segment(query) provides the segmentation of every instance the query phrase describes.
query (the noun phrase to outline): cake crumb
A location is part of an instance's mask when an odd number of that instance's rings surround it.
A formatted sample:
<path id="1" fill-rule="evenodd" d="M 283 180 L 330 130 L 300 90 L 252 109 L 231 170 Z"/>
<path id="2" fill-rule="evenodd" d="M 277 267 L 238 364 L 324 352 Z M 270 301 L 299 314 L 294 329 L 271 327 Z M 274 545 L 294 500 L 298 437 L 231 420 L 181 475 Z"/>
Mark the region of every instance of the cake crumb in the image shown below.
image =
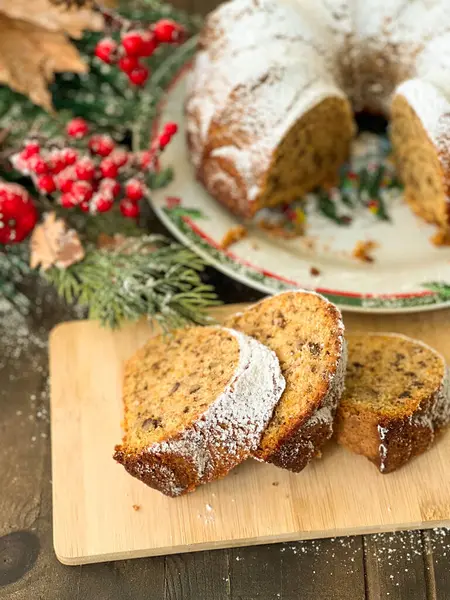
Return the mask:
<path id="1" fill-rule="evenodd" d="M 137 504 L 133 504 L 132 507 L 134 511 L 139 511 L 141 508 L 141 506 Z"/>
<path id="2" fill-rule="evenodd" d="M 258 244 L 254 241 L 251 241 L 250 245 L 253 250 L 258 250 L 259 248 Z"/>
<path id="3" fill-rule="evenodd" d="M 292 230 L 288 230 L 283 227 L 281 223 L 272 222 L 266 219 L 261 219 L 257 222 L 257 226 L 271 237 L 283 239 L 291 239 L 303 236 L 304 232 L 304 226 L 299 226 Z"/>
<path id="4" fill-rule="evenodd" d="M 377 243 L 371 240 L 367 240 L 365 241 L 357 241 L 354 248 L 352 252 L 352 256 L 358 260 L 364 262 L 371 263 L 375 260 L 372 254 L 373 250 L 374 250 L 378 247 Z"/>
<path id="5" fill-rule="evenodd" d="M 310 275 L 315 277 L 320 276 L 321 272 L 318 268 L 312 266 L 310 269 Z"/>
<path id="6" fill-rule="evenodd" d="M 450 244 L 450 235 L 445 231 L 439 230 L 441 231 L 437 231 L 430 239 L 430 242 L 434 245 L 439 247 L 440 246 L 449 246 Z"/>
<path id="7" fill-rule="evenodd" d="M 220 243 L 220 248 L 224 250 L 227 249 L 234 244 L 246 237 L 248 233 L 247 229 L 242 225 L 237 225 L 227 230 Z"/>
<path id="8" fill-rule="evenodd" d="M 316 241 L 314 238 L 306 236 L 303 240 L 303 243 L 306 248 L 307 249 L 313 251 L 316 249 Z"/>

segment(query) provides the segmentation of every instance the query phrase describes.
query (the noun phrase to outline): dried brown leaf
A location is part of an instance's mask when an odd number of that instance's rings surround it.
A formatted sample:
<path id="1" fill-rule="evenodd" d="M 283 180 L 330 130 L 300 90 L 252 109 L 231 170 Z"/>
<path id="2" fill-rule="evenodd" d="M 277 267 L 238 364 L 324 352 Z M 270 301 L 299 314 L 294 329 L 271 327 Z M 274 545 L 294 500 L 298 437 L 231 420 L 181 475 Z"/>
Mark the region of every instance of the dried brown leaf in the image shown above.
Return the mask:
<path id="1" fill-rule="evenodd" d="M 9 86 L 13 89 L 30 97 L 33 102 L 51 111 L 51 96 L 47 88 L 48 83 L 52 80 L 55 72 L 85 72 L 87 68 L 75 47 L 69 42 L 64 33 L 51 32 L 21 20 L 14 20 L 0 13 L 0 82 Z"/>
<path id="2" fill-rule="evenodd" d="M 60 268 L 66 268 L 75 263 L 79 262 L 84 259 L 85 254 L 77 233 L 72 229 L 68 230 L 64 221 L 56 217 L 55 212 L 45 214 L 43 222 L 34 229 L 31 239 L 31 251 L 30 264 L 31 268 L 35 268 L 40 265 L 44 271 L 53 266 Z"/>
<path id="3" fill-rule="evenodd" d="M 103 19 L 100 13 L 94 11 L 88 6 L 79 8 L 74 6 L 70 7 L 61 3 L 53 3 L 49 0 L 0 0 L 0 13 L 12 19 L 25 21 L 43 29 L 54 32 L 63 32 L 74 38 L 80 38 L 84 30 L 88 29 L 91 30 L 100 31 L 103 27 Z"/>

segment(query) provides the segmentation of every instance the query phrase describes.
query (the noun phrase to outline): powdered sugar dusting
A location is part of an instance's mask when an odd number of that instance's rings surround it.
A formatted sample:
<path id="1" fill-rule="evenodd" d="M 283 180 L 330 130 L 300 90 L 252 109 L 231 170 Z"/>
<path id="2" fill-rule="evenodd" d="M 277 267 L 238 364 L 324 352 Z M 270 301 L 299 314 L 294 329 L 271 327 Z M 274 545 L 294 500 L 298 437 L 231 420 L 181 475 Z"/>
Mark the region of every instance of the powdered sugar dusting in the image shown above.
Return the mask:
<path id="1" fill-rule="evenodd" d="M 225 329 L 239 341 L 239 362 L 233 377 L 221 395 L 208 408 L 201 418 L 188 429 L 184 430 L 177 438 L 154 444 L 145 449 L 145 454 L 159 457 L 162 466 L 164 462 L 164 456 L 177 456 L 185 460 L 190 470 L 194 472 L 196 483 L 205 483 L 215 478 L 219 467 L 223 472 L 224 463 L 228 470 L 240 463 L 258 446 L 263 432 L 284 389 L 285 385 L 276 354 L 252 338 L 234 330 Z M 160 490 L 172 496 L 180 495 L 187 489 L 180 487 L 175 474 L 170 470 L 166 473 L 158 473 L 164 475 L 164 486 L 158 485 Z"/>
<path id="2" fill-rule="evenodd" d="M 448 139 L 450 107 L 450 102 L 444 94 L 430 83 L 417 79 L 412 79 L 399 86 L 397 93 L 405 98 L 414 110 L 421 121 L 430 138 L 439 150 L 442 158 L 448 157 L 450 150 L 450 140 Z"/>
<path id="3" fill-rule="evenodd" d="M 444 357 L 428 345 L 418 340 L 416 340 L 404 335 L 391 333 L 371 333 L 371 335 L 389 336 L 404 339 L 416 345 L 420 345 L 438 357 L 442 363 L 442 380 L 426 407 L 419 406 L 416 411 L 407 417 L 406 424 L 410 427 L 415 427 L 428 430 L 430 434 L 429 437 L 429 446 L 433 443 L 436 431 L 450 423 L 450 383 L 449 370 L 445 363 Z M 391 428 L 378 423 L 377 429 L 380 442 L 379 449 L 379 453 L 380 461 L 379 468 L 381 472 L 385 472 L 387 459 L 389 458 L 389 435 Z"/>
<path id="4" fill-rule="evenodd" d="M 186 106 L 188 135 L 191 141 L 192 159 L 199 172 L 199 176 L 213 195 L 231 198 L 238 213 L 246 214 L 248 207 L 260 194 L 274 151 L 289 128 L 309 110 L 327 97 L 349 98 L 357 111 L 368 107 L 388 114 L 395 90 L 405 81 L 407 87 L 397 91 L 414 95 L 432 136 L 450 168 L 450 118 L 446 102 L 432 98 L 440 92 L 423 93 L 414 89 L 420 86 L 407 80 L 430 82 L 445 95 L 450 94 L 449 72 L 450 68 L 450 4 L 442 0 L 391 0 L 384 2 L 377 0 L 352 1 L 346 0 L 233 0 L 222 5 L 209 16 L 200 39 L 200 50 L 196 59 Z"/>
<path id="5" fill-rule="evenodd" d="M 326 374 L 328 381 L 328 388 L 318 406 L 312 407 L 313 412 L 297 429 L 289 438 L 279 445 L 275 453 L 265 458 L 268 462 L 272 462 L 277 465 L 298 473 L 311 459 L 319 453 L 321 445 L 332 436 L 334 419 L 338 403 L 344 391 L 347 359 L 347 347 L 344 337 L 344 325 L 340 311 L 327 299 L 315 292 L 303 290 L 285 291 L 272 297 L 259 301 L 255 306 L 262 305 L 266 302 L 275 303 L 279 297 L 289 295 L 296 298 L 297 305 L 301 305 L 302 300 L 312 296 L 319 298 L 323 306 L 320 310 L 326 310 L 332 307 L 336 315 L 333 331 L 329 332 L 329 336 L 336 336 L 338 346 L 335 365 L 330 367 Z M 262 460 L 258 451 L 254 457 L 258 460 Z M 253 306 L 246 310 L 251 311 Z M 245 311 L 239 315 L 245 315 Z"/>

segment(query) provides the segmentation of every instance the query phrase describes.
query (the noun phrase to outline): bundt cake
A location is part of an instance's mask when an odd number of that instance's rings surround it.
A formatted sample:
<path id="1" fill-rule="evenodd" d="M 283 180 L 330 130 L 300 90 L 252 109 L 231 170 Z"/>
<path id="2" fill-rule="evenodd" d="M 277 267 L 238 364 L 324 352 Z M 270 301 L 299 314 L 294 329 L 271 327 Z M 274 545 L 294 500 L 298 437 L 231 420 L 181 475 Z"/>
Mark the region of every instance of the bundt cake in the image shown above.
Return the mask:
<path id="1" fill-rule="evenodd" d="M 446 0 L 233 0 L 222 5 L 209 16 L 199 39 L 199 47 L 190 78 L 186 106 L 188 144 L 198 178 L 212 195 L 237 215 L 249 217 L 262 207 L 290 202 L 321 184 L 334 181 L 339 168 L 348 155 L 355 129 L 353 113 L 365 110 L 385 115 L 390 121 L 394 151 L 408 201 L 417 214 L 438 226 L 437 243 L 446 243 L 450 238 L 447 186 L 450 175 L 450 117 L 448 100 L 450 95 L 450 2 Z"/>
<path id="2" fill-rule="evenodd" d="M 242 333 L 219 327 L 193 327 L 176 331 L 169 337 L 161 335 L 154 337 L 127 362 L 124 375 L 123 398 L 125 411 L 123 444 L 116 446 L 114 457 L 131 475 L 169 496 L 177 496 L 194 490 L 198 485 L 224 476 L 258 447 L 262 434 L 285 387 L 276 355 L 260 343 Z"/>
<path id="3" fill-rule="evenodd" d="M 433 349 L 418 341 L 397 334 L 357 333 L 347 335 L 348 351 L 348 361 L 345 391 L 338 408 L 335 427 L 338 442 L 351 451 L 365 456 L 375 464 L 382 473 L 388 473 L 400 467 L 412 458 L 428 449 L 438 431 L 450 422 L 450 392 L 448 371 L 443 357 Z"/>
<path id="4" fill-rule="evenodd" d="M 344 338 L 344 329 L 341 314 L 336 307 L 320 295 L 304 291 L 293 291 L 279 294 L 263 300 L 241 313 L 231 316 L 226 324 L 255 338 L 273 350 L 278 357 L 286 383 L 286 388 L 263 435 L 259 445 L 252 453 L 255 458 L 299 473 L 312 458 L 320 454 L 323 444 L 332 436 L 333 422 L 337 404 L 343 391 L 346 362 L 346 350 Z"/>

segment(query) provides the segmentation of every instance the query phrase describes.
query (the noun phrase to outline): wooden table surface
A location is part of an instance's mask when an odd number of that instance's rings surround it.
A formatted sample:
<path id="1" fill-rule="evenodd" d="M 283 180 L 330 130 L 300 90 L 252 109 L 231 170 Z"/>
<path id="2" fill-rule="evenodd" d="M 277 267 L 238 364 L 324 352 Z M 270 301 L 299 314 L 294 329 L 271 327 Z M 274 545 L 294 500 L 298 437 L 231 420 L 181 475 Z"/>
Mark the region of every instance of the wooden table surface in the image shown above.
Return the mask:
<path id="1" fill-rule="evenodd" d="M 23 600 L 284 600 L 401 600 L 450 599 L 450 531 L 442 529 L 425 532 L 405 532 L 205 552 L 67 568 L 57 562 L 52 545 L 51 467 L 49 430 L 47 336 L 53 324 L 75 317 L 48 289 L 31 289 L 35 299 L 33 312 L 25 322 L 0 301 L 0 599 Z M 259 298 L 258 294 L 212 271 L 210 275 L 225 302 L 251 301 Z M 178 5 L 189 10 L 204 13 L 212 7 L 214 0 L 178 0 Z M 433 318 L 425 313 L 412 317 L 432 326 Z M 448 320 L 450 332 L 450 310 Z"/>

